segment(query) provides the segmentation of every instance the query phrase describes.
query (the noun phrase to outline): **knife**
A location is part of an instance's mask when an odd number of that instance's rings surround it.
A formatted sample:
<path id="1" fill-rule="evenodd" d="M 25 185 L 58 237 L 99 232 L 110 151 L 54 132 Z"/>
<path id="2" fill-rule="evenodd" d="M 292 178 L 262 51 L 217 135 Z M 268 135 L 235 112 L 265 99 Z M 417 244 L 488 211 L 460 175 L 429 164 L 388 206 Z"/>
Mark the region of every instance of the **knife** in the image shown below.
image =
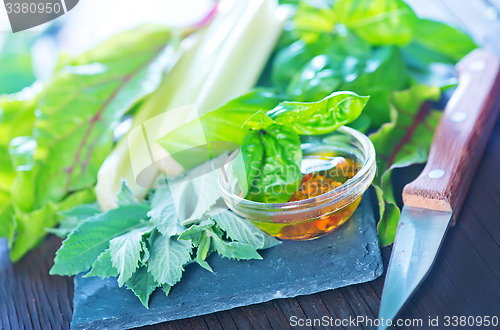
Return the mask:
<path id="1" fill-rule="evenodd" d="M 483 49 L 477 49 L 466 56 L 456 66 L 459 78 L 458 87 L 448 102 L 433 138 L 427 163 L 421 174 L 415 180 L 403 188 L 403 201 L 404 205 L 400 218 L 384 285 L 379 312 L 379 320 L 385 319 L 380 324 L 379 329 L 384 329 L 389 325 L 386 319 L 394 320 L 398 312 L 423 280 L 431 268 L 448 228 L 454 225 L 472 178 L 497 118 L 500 105 L 500 61 L 495 54 Z"/>

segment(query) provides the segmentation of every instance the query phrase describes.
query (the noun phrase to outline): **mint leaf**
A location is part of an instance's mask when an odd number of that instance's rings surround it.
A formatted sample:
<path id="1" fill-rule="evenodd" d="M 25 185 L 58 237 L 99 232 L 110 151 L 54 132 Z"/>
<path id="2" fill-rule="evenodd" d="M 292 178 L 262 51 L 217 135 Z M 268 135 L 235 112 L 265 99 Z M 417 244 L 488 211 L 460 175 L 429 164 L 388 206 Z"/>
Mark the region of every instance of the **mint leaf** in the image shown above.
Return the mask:
<path id="1" fill-rule="evenodd" d="M 188 228 L 179 236 L 179 240 L 191 240 L 194 245 L 199 245 L 201 241 L 206 230 L 210 228 L 214 225 L 214 221 L 210 219 L 205 219 L 197 225 L 192 225 Z"/>
<path id="2" fill-rule="evenodd" d="M 208 236 L 206 232 L 203 232 L 202 237 L 198 246 L 195 261 L 202 267 L 206 269 L 211 272 L 213 272 L 213 270 L 209 264 L 205 261 L 206 257 L 210 254 L 211 250 L 211 238 Z"/>
<path id="3" fill-rule="evenodd" d="M 153 229 L 145 227 L 146 228 L 136 228 L 125 234 L 112 239 L 109 245 L 110 247 L 112 264 L 119 271 L 118 283 L 120 287 L 129 279 L 131 278 L 133 274 L 139 266 L 139 263 L 143 246 L 142 245 L 142 238 L 145 233 L 149 232 Z"/>
<path id="4" fill-rule="evenodd" d="M 108 249 L 102 253 L 92 265 L 91 271 L 87 273 L 84 277 L 91 277 L 96 276 L 104 278 L 111 277 L 115 277 L 119 275 L 118 271 L 112 264 L 111 255 L 111 251 L 112 250 Z"/>
<path id="5" fill-rule="evenodd" d="M 174 202 L 169 188 L 158 188 L 156 191 L 152 199 L 151 205 L 152 209 L 148 213 L 148 215 L 160 233 L 166 236 L 171 236 L 180 234 L 185 229 L 180 224 L 180 222 Z"/>
<path id="6" fill-rule="evenodd" d="M 237 215 L 233 212 L 227 209 L 217 209 L 210 212 L 211 217 L 224 232 L 233 240 L 249 245 L 255 249 L 266 249 L 282 243 L 280 241 L 263 232 L 250 223 L 249 221 Z"/>
<path id="7" fill-rule="evenodd" d="M 134 293 L 140 300 L 145 307 L 148 308 L 149 297 L 154 291 L 158 287 L 158 283 L 154 279 L 152 275 L 147 271 L 146 267 L 140 267 L 126 283 L 125 282 L 126 287 L 133 291 Z"/>
<path id="8" fill-rule="evenodd" d="M 138 200 L 134 195 L 124 180 L 122 180 L 121 185 L 121 189 L 119 193 L 117 195 L 118 205 L 121 206 L 140 204 Z"/>
<path id="9" fill-rule="evenodd" d="M 68 275 L 74 275 L 89 269 L 100 254 L 108 248 L 110 240 L 142 225 L 141 219 L 145 219 L 149 207 L 146 205 L 134 205 L 121 207 L 95 216 L 82 223 L 70 234 L 56 254 L 54 265 L 50 271 L 50 274 Z"/>
<path id="10" fill-rule="evenodd" d="M 231 259 L 241 260 L 258 259 L 262 259 L 262 258 L 255 249 L 251 246 L 247 244 L 236 242 L 227 242 L 225 241 L 211 229 L 207 229 L 207 234 L 212 240 L 212 247 L 216 250 L 218 254 L 224 257 Z"/>
<path id="11" fill-rule="evenodd" d="M 161 285 L 166 284 L 173 286 L 181 279 L 184 265 L 191 261 L 191 257 L 192 245 L 190 241 L 186 241 L 178 240 L 173 237 L 167 237 L 156 232 L 151 236 L 150 243 L 151 241 L 150 257 L 148 263 L 148 270 L 152 275 L 156 282 Z"/>

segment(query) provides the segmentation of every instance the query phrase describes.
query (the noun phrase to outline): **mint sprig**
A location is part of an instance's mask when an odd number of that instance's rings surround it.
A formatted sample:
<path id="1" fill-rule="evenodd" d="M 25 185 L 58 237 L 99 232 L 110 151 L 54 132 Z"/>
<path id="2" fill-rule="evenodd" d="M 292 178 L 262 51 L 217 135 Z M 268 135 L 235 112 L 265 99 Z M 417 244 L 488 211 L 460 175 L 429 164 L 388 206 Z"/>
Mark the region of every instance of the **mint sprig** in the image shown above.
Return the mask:
<path id="1" fill-rule="evenodd" d="M 124 182 L 118 197 L 118 208 L 94 215 L 90 212 L 87 218 L 79 218 L 79 223 L 70 234 L 57 252 L 50 274 L 69 275 L 85 273 L 85 277 L 96 276 L 104 278 L 116 277 L 119 286 L 125 286 L 137 296 L 144 306 L 148 307 L 150 295 L 159 287 L 168 295 L 172 286 L 180 281 L 186 265 L 195 262 L 209 271 L 213 271 L 206 259 L 214 252 L 223 257 L 239 260 L 262 259 L 257 250 L 278 245 L 279 241 L 262 232 L 242 218 L 216 203 L 220 198 L 217 185 L 213 185 L 214 171 L 180 185 L 157 189 L 151 197 L 149 202 L 139 203 L 132 195 Z M 84 212 L 76 210 L 79 215 Z"/>

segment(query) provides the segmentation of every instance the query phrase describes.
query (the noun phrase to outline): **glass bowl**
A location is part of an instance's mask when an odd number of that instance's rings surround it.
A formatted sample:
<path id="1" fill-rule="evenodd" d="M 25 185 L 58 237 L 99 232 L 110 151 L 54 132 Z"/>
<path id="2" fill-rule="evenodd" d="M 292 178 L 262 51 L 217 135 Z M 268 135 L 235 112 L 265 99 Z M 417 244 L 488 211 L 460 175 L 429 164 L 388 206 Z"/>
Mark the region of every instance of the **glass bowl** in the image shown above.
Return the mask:
<path id="1" fill-rule="evenodd" d="M 302 136 L 301 140 L 304 157 L 319 150 L 324 150 L 356 160 L 361 166 L 358 172 L 339 187 L 318 196 L 302 200 L 283 203 L 263 203 L 251 201 L 241 197 L 242 193 L 232 166 L 232 159 L 222 166 L 219 176 L 219 184 L 223 198 L 229 208 L 237 214 L 245 218 L 265 232 L 280 239 L 301 240 L 313 239 L 329 233 L 338 228 L 349 219 L 357 207 L 364 193 L 370 185 L 374 178 L 376 170 L 375 153 L 373 145 L 367 136 L 360 132 L 348 127 L 342 127 L 332 133 L 315 136 Z"/>

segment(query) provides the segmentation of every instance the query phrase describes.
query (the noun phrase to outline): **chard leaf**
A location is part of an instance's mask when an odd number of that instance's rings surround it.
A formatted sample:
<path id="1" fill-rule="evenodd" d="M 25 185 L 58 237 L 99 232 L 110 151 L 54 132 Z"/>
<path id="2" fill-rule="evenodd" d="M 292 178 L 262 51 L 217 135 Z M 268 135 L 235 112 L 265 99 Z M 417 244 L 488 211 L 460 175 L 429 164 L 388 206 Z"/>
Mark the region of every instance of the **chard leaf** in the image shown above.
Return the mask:
<path id="1" fill-rule="evenodd" d="M 180 184 L 171 184 L 170 186 L 176 206 L 178 212 L 181 217 L 181 225 L 186 226 L 200 220 L 216 203 L 221 198 L 221 194 L 218 185 L 218 178 L 219 172 L 218 170 L 207 172 L 212 169 L 202 170 L 202 175 L 189 179 L 184 179 Z M 210 165 L 208 162 L 206 166 Z"/>
<path id="2" fill-rule="evenodd" d="M 215 222 L 231 239 L 248 245 L 255 249 L 266 249 L 281 244 L 281 242 L 258 229 L 247 220 L 237 215 L 233 212 L 227 209 L 211 212 L 211 217 Z"/>
<path id="3" fill-rule="evenodd" d="M 391 122 L 385 124 L 376 132 L 369 136 L 377 151 L 377 164 L 378 170 L 373 184 L 380 188 L 376 188 L 379 204 L 385 203 L 384 207 L 380 208 L 382 215 L 378 227 L 380 244 L 384 246 L 393 243 L 400 212 L 396 205 L 394 197 L 390 175 L 394 168 L 404 167 L 418 163 L 424 163 L 427 159 L 428 152 L 432 141 L 433 133 L 438 124 L 441 113 L 430 109 L 430 104 L 423 102 L 431 100 L 438 100 L 440 96 L 440 89 L 436 87 L 430 87 L 422 85 L 415 85 L 406 91 L 393 92 L 390 99 L 391 109 Z"/>
<path id="4" fill-rule="evenodd" d="M 35 123 L 37 148 L 35 154 L 37 161 L 34 171 L 33 182 L 35 193 L 35 208 L 41 207 L 49 201 L 58 201 L 69 192 L 76 191 L 90 187 L 95 184 L 97 172 L 107 154 L 111 151 L 113 139 L 113 131 L 124 114 L 139 100 L 155 90 L 161 81 L 163 70 L 167 67 L 170 49 L 167 45 L 173 36 L 168 28 L 148 25 L 115 36 L 75 59 L 55 74 L 43 90 L 37 105 L 40 113 Z"/>
<path id="5" fill-rule="evenodd" d="M 119 193 L 117 195 L 118 205 L 121 206 L 132 205 L 141 203 L 138 200 L 127 185 L 125 181 L 122 181 L 121 185 L 121 189 Z"/>
<path id="6" fill-rule="evenodd" d="M 119 275 L 118 271 L 113 265 L 111 257 L 111 250 L 107 248 L 107 250 L 100 254 L 93 264 L 91 270 L 83 277 L 93 277 L 97 276 L 102 278 L 115 277 Z"/>
<path id="7" fill-rule="evenodd" d="M 330 133 L 338 128 L 355 120 L 359 115 L 368 101 L 369 97 L 365 96 L 360 96 L 352 92 L 334 92 L 320 101 L 314 102 L 282 102 L 275 108 L 269 111 L 267 115 L 277 123 L 292 129 L 298 134 L 303 135 L 310 135 Z"/>
<path id="8" fill-rule="evenodd" d="M 227 151 L 231 151 L 237 148 L 236 144 L 241 144 L 247 132 L 241 129 L 242 125 L 254 114 L 258 111 L 271 109 L 277 105 L 282 99 L 264 89 L 258 89 L 233 100 L 221 107 L 204 115 L 199 118 L 172 131 L 158 141 L 159 144 L 168 151 L 168 153 L 186 169 L 191 169 Z M 231 142 L 229 143 L 215 143 L 217 142 Z"/>
<path id="9" fill-rule="evenodd" d="M 212 228 L 215 223 L 212 219 L 209 218 L 205 220 L 196 225 L 196 224 L 192 225 L 188 228 L 182 232 L 183 233 L 179 236 L 179 240 L 185 240 L 190 241 L 196 246 L 200 245 L 204 234 L 207 229 Z"/>
<path id="10" fill-rule="evenodd" d="M 142 239 L 143 235 L 151 231 L 151 227 L 147 228 L 136 228 L 120 236 L 114 238 L 109 242 L 112 264 L 119 272 L 118 283 L 120 287 L 128 280 L 130 279 L 139 266 L 143 246 L 142 245 Z"/>
<path id="11" fill-rule="evenodd" d="M 136 296 L 140 299 L 141 302 L 147 309 L 150 296 L 158 286 L 158 283 L 154 280 L 153 276 L 149 273 L 146 267 L 140 267 L 133 275 L 125 284 L 128 289 L 132 290 Z"/>
<path id="12" fill-rule="evenodd" d="M 220 256 L 225 257 L 231 259 L 241 260 L 245 260 L 256 259 L 261 260 L 262 258 L 254 248 L 250 245 L 238 242 L 228 242 L 222 239 L 223 238 L 214 231 L 216 230 L 208 229 L 206 232 L 211 239 L 212 247 Z"/>
<path id="13" fill-rule="evenodd" d="M 151 237 L 150 242 L 151 242 L 150 257 L 148 263 L 148 270 L 151 274 L 154 280 L 160 285 L 167 284 L 171 286 L 175 285 L 181 278 L 184 270 L 183 266 L 192 260 L 191 258 L 192 244 L 190 241 L 177 240 L 175 237 L 168 237 L 163 235 L 156 231 Z"/>
<path id="14" fill-rule="evenodd" d="M 125 206 L 99 214 L 83 222 L 71 233 L 57 252 L 54 261 L 54 265 L 50 271 L 50 274 L 68 275 L 74 275 L 88 270 L 99 256 L 103 252 L 109 247 L 109 242 L 114 238 L 122 235 L 138 227 L 143 226 L 142 219 L 146 219 L 146 215 L 149 207 L 145 205 L 135 205 L 131 206 Z"/>
<path id="15" fill-rule="evenodd" d="M 414 36 L 411 43 L 402 49 L 406 61 L 413 67 L 417 67 L 420 69 L 426 69 L 432 62 L 444 63 L 453 65 L 478 46 L 470 36 L 446 24 L 426 19 L 419 19 L 414 29 Z"/>
<path id="16" fill-rule="evenodd" d="M 396 45 L 403 46 L 409 43 L 413 35 L 413 29 L 417 22 L 417 17 L 411 8 L 403 0 L 359 0 L 355 1 L 349 0 L 338 0 L 334 5 L 334 13 L 338 20 L 366 41 L 373 45 Z"/>

